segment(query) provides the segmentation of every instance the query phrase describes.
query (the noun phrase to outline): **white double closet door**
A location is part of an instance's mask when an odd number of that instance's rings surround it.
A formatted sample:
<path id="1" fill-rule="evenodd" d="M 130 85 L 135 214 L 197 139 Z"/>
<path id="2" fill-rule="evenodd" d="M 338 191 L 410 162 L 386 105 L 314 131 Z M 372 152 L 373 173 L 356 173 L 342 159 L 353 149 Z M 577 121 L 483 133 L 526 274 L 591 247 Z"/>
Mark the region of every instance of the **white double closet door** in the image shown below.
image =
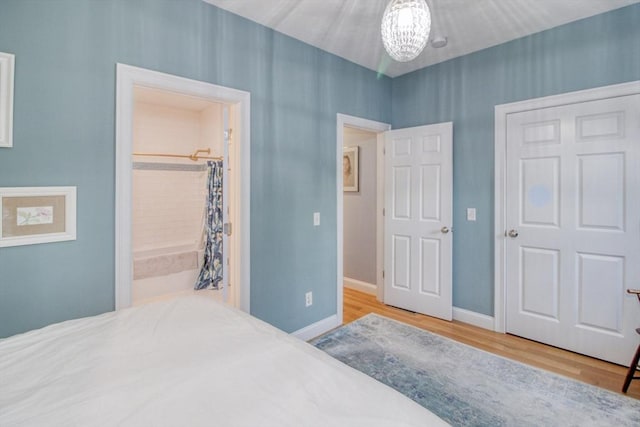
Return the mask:
<path id="1" fill-rule="evenodd" d="M 506 214 L 506 326 L 507 332 L 616 363 L 628 365 L 638 343 L 635 327 L 640 326 L 640 308 L 638 301 L 626 294 L 625 289 L 640 287 L 640 95 L 631 95 L 510 114 L 507 119 Z"/>

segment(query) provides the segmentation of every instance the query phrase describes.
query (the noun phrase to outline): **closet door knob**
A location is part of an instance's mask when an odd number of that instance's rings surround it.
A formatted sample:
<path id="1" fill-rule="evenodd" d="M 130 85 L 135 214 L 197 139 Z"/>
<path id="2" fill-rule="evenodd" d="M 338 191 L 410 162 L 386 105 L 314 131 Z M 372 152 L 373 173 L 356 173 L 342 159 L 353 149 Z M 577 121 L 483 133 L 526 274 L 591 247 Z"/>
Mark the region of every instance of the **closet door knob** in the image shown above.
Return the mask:
<path id="1" fill-rule="evenodd" d="M 508 232 L 508 236 L 512 238 L 514 238 L 518 237 L 519 234 L 517 230 L 513 229 L 512 229 Z"/>

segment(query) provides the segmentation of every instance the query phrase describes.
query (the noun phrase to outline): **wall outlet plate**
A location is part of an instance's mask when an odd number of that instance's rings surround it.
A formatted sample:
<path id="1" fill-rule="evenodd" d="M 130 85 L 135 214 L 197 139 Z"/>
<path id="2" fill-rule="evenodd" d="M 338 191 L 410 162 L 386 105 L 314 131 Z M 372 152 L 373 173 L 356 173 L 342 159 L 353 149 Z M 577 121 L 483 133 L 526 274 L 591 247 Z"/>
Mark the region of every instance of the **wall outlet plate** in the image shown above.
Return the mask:
<path id="1" fill-rule="evenodd" d="M 476 221 L 476 208 L 467 208 L 467 220 L 470 221 Z"/>
<path id="2" fill-rule="evenodd" d="M 305 294 L 305 306 L 308 307 L 312 305 L 313 303 L 313 299 L 312 292 L 310 291 Z"/>
<path id="3" fill-rule="evenodd" d="M 315 212 L 313 215 L 313 222 L 314 226 L 319 226 L 320 224 L 320 214 L 319 212 Z"/>

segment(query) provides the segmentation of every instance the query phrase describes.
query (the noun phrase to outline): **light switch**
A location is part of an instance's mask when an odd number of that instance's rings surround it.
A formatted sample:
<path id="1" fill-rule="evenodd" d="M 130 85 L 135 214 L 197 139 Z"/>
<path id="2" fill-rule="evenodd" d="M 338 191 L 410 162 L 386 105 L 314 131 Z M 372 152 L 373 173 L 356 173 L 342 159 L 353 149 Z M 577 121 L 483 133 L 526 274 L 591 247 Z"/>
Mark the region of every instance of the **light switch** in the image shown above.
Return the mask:
<path id="1" fill-rule="evenodd" d="M 319 226 L 320 224 L 320 214 L 319 212 L 315 212 L 313 216 L 313 222 L 314 226 Z"/>
<path id="2" fill-rule="evenodd" d="M 476 221 L 476 209 L 474 208 L 467 208 L 467 220 L 470 221 Z"/>

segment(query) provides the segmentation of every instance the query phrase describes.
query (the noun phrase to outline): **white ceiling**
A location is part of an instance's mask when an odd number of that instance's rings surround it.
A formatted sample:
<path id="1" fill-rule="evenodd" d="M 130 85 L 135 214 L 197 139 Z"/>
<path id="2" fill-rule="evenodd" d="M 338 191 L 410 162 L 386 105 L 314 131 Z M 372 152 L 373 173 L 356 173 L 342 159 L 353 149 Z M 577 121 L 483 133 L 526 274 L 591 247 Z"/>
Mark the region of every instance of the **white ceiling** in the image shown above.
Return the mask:
<path id="1" fill-rule="evenodd" d="M 395 62 L 385 52 L 380 36 L 380 23 L 385 8 L 389 0 L 203 0 L 219 7 L 368 68 L 395 77 L 440 62 L 577 20 L 635 3 L 640 0 L 427 0 L 432 12 L 432 29 L 430 39 L 436 36 L 447 36 L 449 42 L 446 47 L 438 49 L 428 46 L 416 60 L 406 63 Z"/>

